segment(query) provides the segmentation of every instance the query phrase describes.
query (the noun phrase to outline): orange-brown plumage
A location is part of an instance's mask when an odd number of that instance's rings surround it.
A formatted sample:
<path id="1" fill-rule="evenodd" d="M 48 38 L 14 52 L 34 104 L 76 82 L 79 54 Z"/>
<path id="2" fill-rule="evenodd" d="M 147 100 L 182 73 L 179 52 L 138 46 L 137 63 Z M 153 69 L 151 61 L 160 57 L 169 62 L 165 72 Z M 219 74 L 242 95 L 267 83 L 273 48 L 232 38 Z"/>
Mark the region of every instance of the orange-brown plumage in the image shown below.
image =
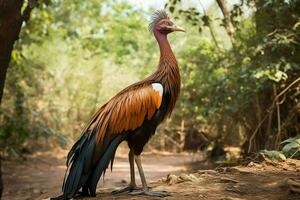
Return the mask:
<path id="1" fill-rule="evenodd" d="M 133 130 L 141 126 L 146 117 L 149 121 L 151 119 L 155 112 L 160 106 L 162 101 L 162 98 L 159 93 L 152 88 L 151 84 L 141 84 L 132 88 L 128 87 L 126 90 L 122 91 L 114 97 L 107 103 L 99 109 L 96 113 L 92 118 L 89 124 L 85 129 L 91 134 L 97 134 L 97 143 L 101 142 L 106 134 L 119 134 L 125 131 Z M 96 128 L 96 131 L 90 131 Z"/>
<path id="2" fill-rule="evenodd" d="M 167 34 L 175 31 L 182 30 L 174 25 L 169 19 L 167 15 L 164 11 L 159 11 L 154 14 L 153 21 L 149 26 L 159 44 L 160 52 L 160 60 L 156 71 L 148 77 L 122 90 L 99 109 L 92 117 L 90 121 L 84 129 L 83 134 L 79 140 L 74 144 L 68 155 L 67 162 L 67 166 L 71 165 L 68 176 L 63 186 L 63 196 L 67 199 L 73 197 L 81 187 L 84 195 L 94 196 L 97 183 L 102 173 L 104 173 L 110 161 L 113 162 L 115 152 L 118 145 L 121 141 L 126 140 L 131 151 L 138 157 L 141 153 L 144 146 L 155 132 L 156 128 L 166 117 L 171 115 L 180 91 L 180 77 L 179 70 L 176 59 L 167 40 Z"/>

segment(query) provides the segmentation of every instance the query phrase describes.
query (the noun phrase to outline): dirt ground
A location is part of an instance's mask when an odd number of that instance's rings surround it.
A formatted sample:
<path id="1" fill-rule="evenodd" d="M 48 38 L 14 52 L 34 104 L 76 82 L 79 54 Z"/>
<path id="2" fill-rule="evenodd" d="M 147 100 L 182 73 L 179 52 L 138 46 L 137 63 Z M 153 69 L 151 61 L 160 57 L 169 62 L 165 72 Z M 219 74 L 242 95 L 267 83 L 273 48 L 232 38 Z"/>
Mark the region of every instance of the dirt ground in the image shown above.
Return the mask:
<path id="1" fill-rule="evenodd" d="M 293 200 L 300 199 L 300 195 L 290 192 L 285 184 L 288 177 L 292 178 L 299 177 L 300 169 L 300 161 L 290 159 L 285 162 L 266 162 L 259 164 L 255 163 L 251 163 L 246 166 L 241 166 L 226 168 L 212 168 L 212 166 L 206 163 L 200 162 L 195 163 L 195 156 L 187 154 L 159 155 L 147 154 L 143 156 L 143 165 L 147 179 L 153 191 L 168 191 L 172 196 L 164 198 L 169 200 L 178 199 L 196 200 L 200 199 L 213 200 Z M 68 151 L 57 150 L 57 151 L 37 153 L 29 156 L 25 161 L 7 160 L 3 161 L 3 169 L 4 187 L 3 200 L 27 200 L 47 199 L 60 194 L 62 181 L 65 170 L 65 157 Z M 113 173 L 107 172 L 104 180 L 99 181 L 96 198 L 86 198 L 89 199 L 101 199 L 105 200 L 120 199 L 130 199 L 134 200 L 151 199 L 161 199 L 152 197 L 140 196 L 134 196 L 126 194 L 113 196 L 111 191 L 120 187 L 126 186 L 130 180 L 129 165 L 126 157 L 126 153 L 117 153 Z M 140 184 L 139 179 L 136 183 Z"/>

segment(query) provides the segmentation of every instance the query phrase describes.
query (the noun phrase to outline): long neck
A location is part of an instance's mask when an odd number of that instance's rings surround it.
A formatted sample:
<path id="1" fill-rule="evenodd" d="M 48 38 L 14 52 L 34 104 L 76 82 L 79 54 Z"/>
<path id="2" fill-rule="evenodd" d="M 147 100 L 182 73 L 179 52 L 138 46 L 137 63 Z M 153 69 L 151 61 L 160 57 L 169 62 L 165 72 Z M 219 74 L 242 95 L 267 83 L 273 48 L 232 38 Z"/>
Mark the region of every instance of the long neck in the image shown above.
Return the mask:
<path id="1" fill-rule="evenodd" d="M 160 51 L 160 58 L 159 67 L 166 67 L 164 64 L 166 61 L 171 63 L 169 63 L 169 64 L 178 66 L 177 65 L 177 62 L 170 45 L 166 34 L 162 34 L 155 30 L 154 35 L 159 45 Z"/>
<path id="2" fill-rule="evenodd" d="M 157 71 L 152 75 L 160 82 L 164 85 L 165 93 L 168 97 L 168 103 L 167 115 L 170 115 L 174 107 L 180 91 L 180 77 L 178 65 L 175 57 L 168 41 L 167 36 L 167 35 L 159 33 L 160 32 L 154 32 L 155 37 L 159 45 L 160 51 L 160 59 Z"/>

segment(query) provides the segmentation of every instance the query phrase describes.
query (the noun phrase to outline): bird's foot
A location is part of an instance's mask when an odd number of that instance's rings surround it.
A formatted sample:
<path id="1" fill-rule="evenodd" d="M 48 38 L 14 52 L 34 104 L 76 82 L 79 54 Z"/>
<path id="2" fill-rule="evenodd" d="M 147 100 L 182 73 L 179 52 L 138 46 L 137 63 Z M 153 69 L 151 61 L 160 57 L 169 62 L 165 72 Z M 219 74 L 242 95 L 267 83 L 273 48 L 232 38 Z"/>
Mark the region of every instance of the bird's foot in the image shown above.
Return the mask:
<path id="1" fill-rule="evenodd" d="M 91 193 L 85 192 L 81 191 L 83 192 L 78 192 L 76 196 L 76 198 L 85 197 L 96 197 L 96 194 L 95 193 Z"/>
<path id="2" fill-rule="evenodd" d="M 112 191 L 112 194 L 115 195 L 123 193 L 128 193 L 133 192 L 133 191 L 138 189 L 136 185 L 135 184 L 131 184 L 127 186 L 127 187 L 120 189 Z"/>
<path id="3" fill-rule="evenodd" d="M 139 190 L 135 190 L 129 193 L 131 195 L 143 195 L 155 197 L 163 197 L 161 198 L 165 197 L 170 196 L 172 195 L 168 192 L 166 191 L 150 191 L 149 188 L 143 188 Z"/>

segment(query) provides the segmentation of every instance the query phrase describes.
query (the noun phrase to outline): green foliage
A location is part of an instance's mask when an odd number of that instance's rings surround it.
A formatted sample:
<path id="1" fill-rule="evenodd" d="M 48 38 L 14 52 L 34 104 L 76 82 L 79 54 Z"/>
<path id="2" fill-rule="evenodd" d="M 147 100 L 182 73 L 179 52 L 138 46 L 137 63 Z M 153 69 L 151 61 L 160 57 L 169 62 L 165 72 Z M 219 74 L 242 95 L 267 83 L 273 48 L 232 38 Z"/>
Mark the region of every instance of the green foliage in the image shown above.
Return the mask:
<path id="1" fill-rule="evenodd" d="M 286 155 L 291 158 L 299 158 L 300 154 L 299 152 L 300 150 L 300 138 L 298 135 L 297 137 L 293 137 L 283 141 L 283 142 L 280 143 L 285 145 L 283 147 L 282 149 L 282 152 Z"/>
<path id="2" fill-rule="evenodd" d="M 295 158 L 299 159 L 300 155 L 300 136 L 295 136 L 297 137 L 292 137 L 285 140 L 280 143 L 283 145 L 281 151 L 271 150 L 272 151 L 266 150 L 261 151 L 261 155 L 262 153 L 264 157 L 265 156 L 270 159 L 279 160 L 286 160 L 286 158 Z"/>
<path id="3" fill-rule="evenodd" d="M 34 149 L 30 144 L 43 136 L 50 141 L 54 139 L 63 146 L 78 138 L 85 123 L 95 111 L 113 95 L 126 86 L 141 78 L 155 66 L 158 54 L 154 45 L 154 41 L 147 30 L 147 24 L 144 18 L 144 11 L 134 9 L 130 4 L 124 2 L 94 1 L 66 1 L 54 0 L 47 6 L 43 4 L 33 11 L 31 18 L 23 29 L 19 40 L 12 55 L 11 66 L 8 72 L 5 91 L 0 118 L 0 144 L 3 150 L 9 152 L 23 153 L 24 148 Z M 44 144 L 46 148 L 52 146 L 52 142 Z"/>
<path id="4" fill-rule="evenodd" d="M 221 140 L 223 144 L 243 146 L 244 150 L 248 150 L 249 140 L 253 134 L 256 127 L 262 122 L 254 140 L 250 151 L 258 151 L 265 148 L 278 148 L 277 136 L 279 140 L 298 133 L 300 129 L 294 128 L 297 123 L 297 116 L 299 104 L 299 85 L 290 88 L 283 99 L 280 99 L 279 109 L 278 113 L 280 121 L 276 118 L 273 110 L 269 110 L 276 95 L 285 88 L 294 80 L 299 77 L 300 71 L 299 31 L 300 9 L 299 4 L 294 1 L 285 2 L 279 1 L 261 1 L 255 5 L 252 1 L 246 1 L 246 5 L 242 4 L 236 4 L 232 6 L 231 15 L 235 30 L 232 47 L 222 44 L 224 40 L 223 23 L 218 28 L 214 25 L 218 20 L 211 20 L 206 23 L 200 18 L 222 18 L 222 16 L 214 16 L 207 11 L 202 12 L 179 1 L 169 1 L 167 8 L 179 18 L 189 23 L 192 27 L 192 31 L 202 30 L 209 25 L 215 27 L 216 37 L 220 44 L 216 46 L 213 41 L 204 38 L 205 33 L 199 38 L 192 40 L 180 54 L 183 84 L 179 110 L 183 111 L 178 116 L 192 121 L 200 127 L 208 127 L 207 134 Z M 262 119 L 265 115 L 270 118 Z M 247 9 L 258 9 L 255 11 Z"/>
<path id="5" fill-rule="evenodd" d="M 10 87 L 10 94 L 14 94 L 5 103 L 0 111 L 1 112 L 1 116 L 0 120 L 3 125 L 0 130 L 1 148 L 10 153 L 18 154 L 22 153 L 24 145 L 27 140 L 35 140 L 40 136 L 60 138 L 59 142 L 62 142 L 64 138 L 56 131 L 45 125 L 43 120 L 39 111 L 38 111 L 29 105 L 28 100 L 34 98 L 36 90 L 43 93 L 43 89 L 40 85 L 41 81 L 32 76 L 32 72 L 39 74 L 43 69 L 34 65 L 37 63 L 30 63 L 34 66 L 31 72 L 27 70 L 26 65 L 29 64 L 26 59 L 25 61 L 17 67 L 11 67 L 10 72 L 11 76 L 7 79 L 6 87 Z M 17 63 L 19 57 L 16 52 L 13 55 L 13 61 Z"/>
<path id="6" fill-rule="evenodd" d="M 270 150 L 264 150 L 260 152 L 262 153 L 261 154 L 266 157 L 272 160 L 278 160 L 282 161 L 286 160 L 286 157 L 282 152 L 273 150 L 269 151 Z"/>

